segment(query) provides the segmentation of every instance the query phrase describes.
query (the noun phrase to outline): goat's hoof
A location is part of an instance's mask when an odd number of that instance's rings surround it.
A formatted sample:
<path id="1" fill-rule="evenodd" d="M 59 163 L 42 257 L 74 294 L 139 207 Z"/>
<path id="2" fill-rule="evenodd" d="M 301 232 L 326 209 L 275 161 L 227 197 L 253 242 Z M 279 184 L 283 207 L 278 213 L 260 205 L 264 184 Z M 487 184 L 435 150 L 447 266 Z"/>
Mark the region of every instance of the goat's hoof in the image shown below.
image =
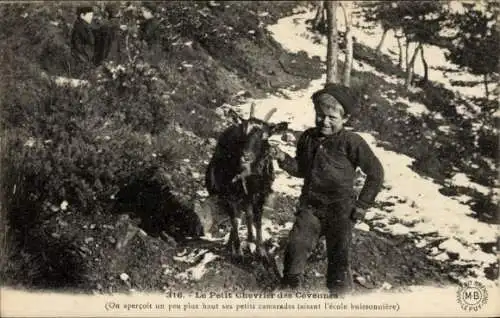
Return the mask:
<path id="1" fill-rule="evenodd" d="M 233 245 L 232 247 L 231 245 L 231 255 L 234 259 L 238 259 L 242 260 L 244 256 L 241 246 L 237 246 Z"/>
<path id="2" fill-rule="evenodd" d="M 232 257 L 234 261 L 243 263 L 245 259 L 244 254 L 240 251 L 241 252 L 236 251 L 232 253 L 231 256 Z"/>
<path id="3" fill-rule="evenodd" d="M 254 254 L 256 251 L 256 244 L 252 242 L 248 242 L 247 246 L 246 244 L 246 250 L 247 248 L 250 254 Z"/>

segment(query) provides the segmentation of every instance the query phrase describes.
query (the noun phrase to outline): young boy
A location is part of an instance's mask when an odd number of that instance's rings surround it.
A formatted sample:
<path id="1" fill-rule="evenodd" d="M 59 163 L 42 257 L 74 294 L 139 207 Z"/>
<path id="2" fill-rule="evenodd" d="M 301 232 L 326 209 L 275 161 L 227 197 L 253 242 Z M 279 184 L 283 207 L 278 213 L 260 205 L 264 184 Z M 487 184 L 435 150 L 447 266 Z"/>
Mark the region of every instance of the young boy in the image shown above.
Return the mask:
<path id="1" fill-rule="evenodd" d="M 353 286 L 350 259 L 350 248 L 353 224 L 359 219 L 363 219 L 367 209 L 371 206 L 383 183 L 383 167 L 364 139 L 354 132 L 346 131 L 343 127 L 356 105 L 349 88 L 336 84 L 327 84 L 325 88 L 313 94 L 312 98 L 316 114 L 316 127 L 307 130 L 299 137 L 295 159 L 276 148 L 275 155 L 279 166 L 293 176 L 304 178 L 304 184 L 300 198 L 295 223 L 290 233 L 284 259 L 283 287 L 298 287 L 308 259 L 320 236 L 326 235 L 328 265 L 327 274 L 327 287 L 333 295 L 340 295 L 350 292 Z M 367 176 L 364 186 L 357 201 L 353 190 L 355 171 L 358 166 Z"/>
<path id="2" fill-rule="evenodd" d="M 92 63 L 93 59 L 95 42 L 94 33 L 93 34 L 94 29 L 92 25 L 93 17 L 93 7 L 85 6 L 78 8 L 76 13 L 77 17 L 74 23 L 71 38 L 71 42 L 72 54 L 78 62 L 87 65 Z"/>

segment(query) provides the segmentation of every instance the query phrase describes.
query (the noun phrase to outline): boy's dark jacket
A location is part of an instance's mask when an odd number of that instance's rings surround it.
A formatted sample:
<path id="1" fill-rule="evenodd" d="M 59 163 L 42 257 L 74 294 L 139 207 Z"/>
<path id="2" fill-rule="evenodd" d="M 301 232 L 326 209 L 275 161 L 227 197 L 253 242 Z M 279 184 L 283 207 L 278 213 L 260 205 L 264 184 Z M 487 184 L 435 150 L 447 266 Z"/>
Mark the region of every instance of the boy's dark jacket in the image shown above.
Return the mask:
<path id="1" fill-rule="evenodd" d="M 93 32 L 94 28 L 79 17 L 75 21 L 72 32 L 71 38 L 72 54 L 82 62 L 91 62 L 94 54 L 94 50 L 95 40 Z"/>
<path id="2" fill-rule="evenodd" d="M 332 136 L 322 137 L 316 128 L 310 128 L 304 132 L 298 140 L 296 158 L 286 156 L 285 160 L 278 162 L 280 167 L 296 177 L 304 178 L 304 184 L 300 200 L 301 202 L 328 208 L 331 204 L 353 198 L 354 192 L 355 171 L 358 166 L 367 176 L 365 184 L 355 205 L 362 208 L 369 208 L 373 203 L 382 186 L 384 175 L 383 166 L 362 137 L 355 133 L 344 129 Z"/>

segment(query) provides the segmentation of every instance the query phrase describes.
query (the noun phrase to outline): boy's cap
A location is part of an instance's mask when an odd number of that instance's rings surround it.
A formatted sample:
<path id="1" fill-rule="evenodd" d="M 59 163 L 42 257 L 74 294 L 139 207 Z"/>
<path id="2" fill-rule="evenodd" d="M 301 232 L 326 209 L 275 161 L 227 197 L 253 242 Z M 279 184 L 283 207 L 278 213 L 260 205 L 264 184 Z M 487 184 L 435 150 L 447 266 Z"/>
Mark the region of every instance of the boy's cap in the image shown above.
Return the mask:
<path id="1" fill-rule="evenodd" d="M 327 83 L 324 88 L 312 94 L 312 102 L 316 105 L 320 102 L 327 105 L 335 105 L 335 100 L 339 102 L 343 107 L 346 115 L 351 114 L 355 111 L 356 105 L 356 100 L 353 96 L 351 90 L 347 87 L 343 85 L 332 83 Z"/>
<path id="2" fill-rule="evenodd" d="M 158 3 L 152 2 L 143 2 L 141 6 L 148 10 L 152 12 L 152 13 L 156 12 L 156 11 L 158 7 Z"/>
<path id="3" fill-rule="evenodd" d="M 93 8 L 90 6 L 81 6 L 83 7 L 78 7 L 76 11 L 77 16 L 79 16 L 81 14 L 85 14 L 89 12 L 93 12 Z"/>

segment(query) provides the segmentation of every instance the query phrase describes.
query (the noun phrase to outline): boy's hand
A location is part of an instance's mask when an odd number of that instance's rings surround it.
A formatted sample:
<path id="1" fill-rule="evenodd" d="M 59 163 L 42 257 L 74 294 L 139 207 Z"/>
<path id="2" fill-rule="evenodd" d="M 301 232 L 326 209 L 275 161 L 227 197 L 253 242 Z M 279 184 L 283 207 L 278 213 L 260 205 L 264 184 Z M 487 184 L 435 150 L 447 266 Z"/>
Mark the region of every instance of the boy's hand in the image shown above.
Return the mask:
<path id="1" fill-rule="evenodd" d="M 351 217 L 351 219 L 355 222 L 359 220 L 363 220 L 365 216 L 367 211 L 364 209 L 359 207 L 355 207 L 352 212 Z"/>
<path id="2" fill-rule="evenodd" d="M 285 160 L 285 158 L 286 154 L 280 149 L 279 149 L 278 145 L 271 145 L 270 152 L 272 158 L 276 160 L 281 161 Z"/>

